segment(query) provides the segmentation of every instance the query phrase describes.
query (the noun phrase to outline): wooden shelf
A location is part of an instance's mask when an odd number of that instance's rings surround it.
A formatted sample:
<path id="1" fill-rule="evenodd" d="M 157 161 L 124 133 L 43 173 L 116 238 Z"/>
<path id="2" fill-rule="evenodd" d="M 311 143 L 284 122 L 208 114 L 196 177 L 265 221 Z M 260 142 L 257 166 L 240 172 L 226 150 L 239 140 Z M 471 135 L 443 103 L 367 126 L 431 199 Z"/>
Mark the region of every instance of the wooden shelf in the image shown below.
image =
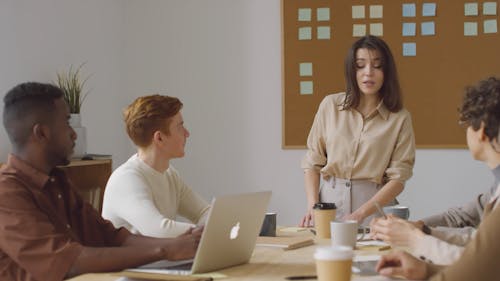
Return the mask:
<path id="1" fill-rule="evenodd" d="M 105 187 L 112 172 L 112 159 L 84 160 L 78 160 L 74 159 L 68 166 L 59 167 L 64 170 L 85 201 L 89 202 L 99 213 L 102 211 L 102 204 Z"/>

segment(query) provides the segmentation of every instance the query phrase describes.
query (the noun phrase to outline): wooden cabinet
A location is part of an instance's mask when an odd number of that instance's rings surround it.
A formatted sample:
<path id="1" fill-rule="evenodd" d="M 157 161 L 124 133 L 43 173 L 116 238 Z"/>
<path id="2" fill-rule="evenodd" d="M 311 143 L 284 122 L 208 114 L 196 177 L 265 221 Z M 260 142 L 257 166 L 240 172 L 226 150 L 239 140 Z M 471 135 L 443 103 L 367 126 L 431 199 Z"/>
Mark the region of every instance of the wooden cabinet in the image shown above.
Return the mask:
<path id="1" fill-rule="evenodd" d="M 59 167 L 63 169 L 79 191 L 84 200 L 92 204 L 97 211 L 102 212 L 102 204 L 105 187 L 108 180 L 112 172 L 112 159 L 104 159 L 102 160 L 74 160 L 67 166 Z"/>

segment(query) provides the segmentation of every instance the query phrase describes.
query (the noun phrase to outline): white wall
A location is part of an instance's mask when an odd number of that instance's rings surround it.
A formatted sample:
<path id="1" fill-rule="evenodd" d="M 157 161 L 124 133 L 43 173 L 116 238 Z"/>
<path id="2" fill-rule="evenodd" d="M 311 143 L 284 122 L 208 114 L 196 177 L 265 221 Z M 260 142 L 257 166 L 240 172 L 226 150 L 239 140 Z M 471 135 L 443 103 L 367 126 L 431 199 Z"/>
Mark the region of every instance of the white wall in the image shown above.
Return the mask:
<path id="1" fill-rule="evenodd" d="M 203 1 L 145 0 L 139 1 L 13 0 L 0 2 L 0 30 L 2 37 L 0 48 L 0 96 L 17 83 L 29 80 L 47 81 L 54 79 L 54 71 L 87 60 L 85 70 L 92 75 L 89 82 L 91 92 L 83 109 L 83 122 L 88 131 L 89 152 L 112 153 L 115 165 L 126 160 L 134 150 L 124 133 L 120 110 L 138 96 L 156 92 L 177 96 L 185 103 L 184 118 L 191 133 L 185 158 L 176 160 L 174 164 L 189 184 L 206 198 L 225 193 L 265 189 L 272 189 L 274 194 L 269 210 L 278 212 L 278 224 L 296 224 L 305 210 L 302 172 L 298 166 L 304 150 L 281 150 L 281 45 L 280 0 L 221 0 Z M 414 175 L 399 201 L 411 207 L 413 219 L 431 214 L 451 205 L 465 202 L 478 192 L 487 188 L 492 179 L 487 168 L 481 163 L 473 161 L 466 150 L 418 150 Z M 3 130 L 0 134 L 0 159 L 5 159 L 8 149 L 6 136 Z"/>

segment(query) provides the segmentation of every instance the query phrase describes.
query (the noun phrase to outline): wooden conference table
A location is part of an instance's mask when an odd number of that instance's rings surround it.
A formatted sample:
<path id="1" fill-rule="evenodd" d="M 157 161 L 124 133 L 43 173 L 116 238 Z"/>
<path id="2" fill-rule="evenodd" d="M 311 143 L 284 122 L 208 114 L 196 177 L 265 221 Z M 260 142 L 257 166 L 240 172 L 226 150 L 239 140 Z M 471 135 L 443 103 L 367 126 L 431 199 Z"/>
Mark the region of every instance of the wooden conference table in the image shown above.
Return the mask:
<path id="1" fill-rule="evenodd" d="M 261 281 L 287 280 L 284 277 L 291 276 L 316 275 L 315 266 L 313 255 L 316 247 L 330 245 L 330 239 L 321 239 L 315 238 L 315 244 L 300 248 L 286 251 L 280 248 L 261 246 L 256 246 L 251 259 L 249 263 L 216 271 L 226 276 L 224 279 L 215 279 L 213 280 L 230 281 L 262 280 Z M 117 275 L 108 273 L 103 273 L 99 274 L 86 274 L 68 280 L 71 281 L 115 281 L 121 277 Z M 377 247 L 364 247 L 360 250 L 356 250 L 354 255 L 379 255 L 385 252 L 378 251 Z M 353 274 L 351 281 L 365 281 L 388 280 L 387 278 L 380 276 L 361 276 Z M 306 231 L 302 235 L 308 235 Z"/>

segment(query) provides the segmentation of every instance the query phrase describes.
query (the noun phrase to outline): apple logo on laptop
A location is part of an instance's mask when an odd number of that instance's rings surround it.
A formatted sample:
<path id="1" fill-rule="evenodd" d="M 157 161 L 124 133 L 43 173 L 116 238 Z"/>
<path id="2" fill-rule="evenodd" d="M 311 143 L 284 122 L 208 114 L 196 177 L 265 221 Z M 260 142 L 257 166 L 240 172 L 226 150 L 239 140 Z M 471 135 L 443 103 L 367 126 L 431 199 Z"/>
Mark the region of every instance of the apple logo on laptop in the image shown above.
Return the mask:
<path id="1" fill-rule="evenodd" d="M 237 224 L 232 227 L 230 233 L 230 239 L 233 240 L 237 238 L 239 234 L 240 224 L 238 221 Z"/>

